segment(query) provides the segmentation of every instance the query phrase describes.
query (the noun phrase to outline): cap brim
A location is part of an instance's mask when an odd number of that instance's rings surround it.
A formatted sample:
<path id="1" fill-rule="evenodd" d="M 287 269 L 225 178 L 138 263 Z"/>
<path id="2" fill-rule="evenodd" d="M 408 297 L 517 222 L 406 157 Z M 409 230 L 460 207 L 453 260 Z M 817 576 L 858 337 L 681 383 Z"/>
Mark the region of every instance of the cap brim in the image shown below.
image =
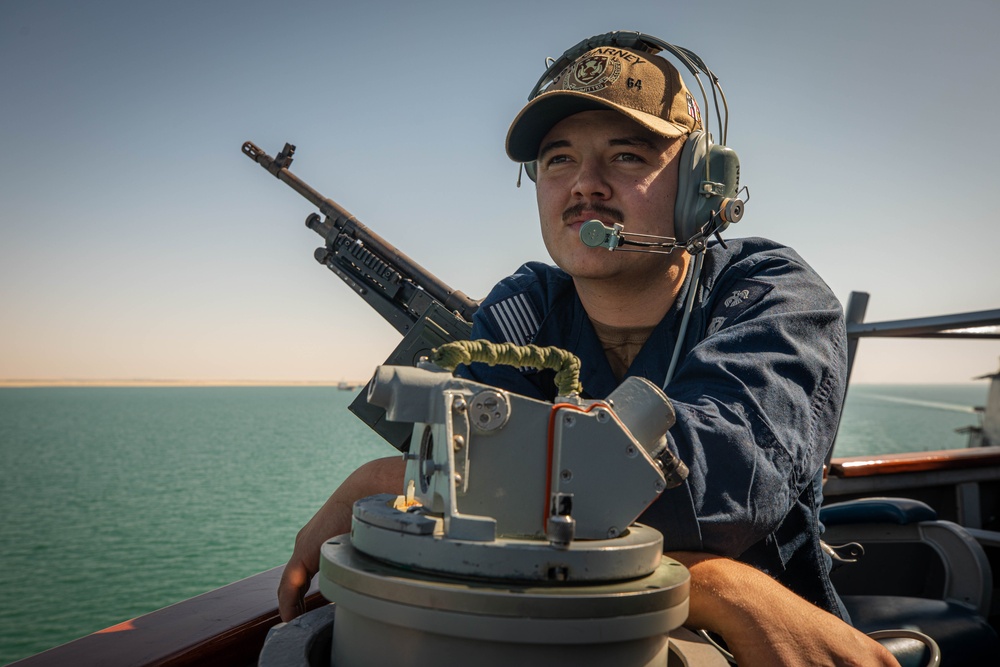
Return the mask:
<path id="1" fill-rule="evenodd" d="M 681 128 L 657 116 L 614 104 L 577 91 L 558 90 L 542 94 L 527 104 L 520 112 L 510 126 L 506 140 L 506 150 L 509 157 L 516 162 L 529 162 L 537 159 L 539 147 L 543 138 L 557 123 L 571 115 L 584 111 L 609 110 L 620 112 L 656 134 L 670 138 L 680 137 L 688 133 L 687 128 Z"/>

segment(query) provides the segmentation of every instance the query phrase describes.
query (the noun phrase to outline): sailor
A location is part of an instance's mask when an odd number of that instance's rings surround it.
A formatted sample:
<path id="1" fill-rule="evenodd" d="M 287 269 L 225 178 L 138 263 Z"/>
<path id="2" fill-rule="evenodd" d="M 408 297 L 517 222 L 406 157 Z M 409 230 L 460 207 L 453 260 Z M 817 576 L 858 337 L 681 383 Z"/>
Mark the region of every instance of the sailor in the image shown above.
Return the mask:
<path id="1" fill-rule="evenodd" d="M 668 446 L 691 471 L 685 483 L 664 493 L 639 520 L 662 531 L 666 553 L 686 565 L 691 573 L 689 625 L 719 633 L 742 665 L 897 664 L 882 646 L 850 627 L 829 578 L 829 561 L 821 549 L 818 517 L 823 463 L 835 435 L 846 385 L 846 336 L 840 304 L 816 273 L 791 249 L 761 238 L 709 242 L 712 226 L 686 238 L 670 253 L 629 253 L 584 245 L 579 228 L 591 219 L 639 238 L 678 239 L 676 202 L 702 183 L 690 157 L 703 128 L 699 106 L 668 59 L 640 50 L 604 46 L 580 54 L 519 112 L 508 132 L 507 153 L 515 162 L 528 163 L 534 180 L 543 240 L 556 266 L 530 262 L 494 287 L 475 317 L 472 338 L 561 346 L 582 360 L 581 381 L 589 398 L 604 398 L 627 376 L 639 375 L 663 387 L 677 412 L 677 423 L 668 433 Z M 377 492 L 399 493 L 404 463 L 395 457 L 367 463 L 350 476 L 298 535 L 279 588 L 279 607 L 285 621 L 301 613 L 301 597 L 318 567 L 319 546 L 329 537 L 350 531 L 352 502 Z M 553 383 L 544 371 L 473 365 L 462 372 L 472 379 L 537 398 L 551 399 Z"/>

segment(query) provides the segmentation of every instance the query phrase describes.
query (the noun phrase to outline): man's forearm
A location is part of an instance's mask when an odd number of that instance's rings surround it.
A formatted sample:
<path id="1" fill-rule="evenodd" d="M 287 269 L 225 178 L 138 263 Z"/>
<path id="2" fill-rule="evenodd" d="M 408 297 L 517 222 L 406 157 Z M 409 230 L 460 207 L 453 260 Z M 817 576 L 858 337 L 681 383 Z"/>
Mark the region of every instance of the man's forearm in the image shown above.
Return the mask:
<path id="1" fill-rule="evenodd" d="M 319 552 L 323 543 L 330 538 L 350 531 L 354 501 L 380 493 L 402 493 L 405 464 L 401 456 L 372 460 L 358 468 L 335 490 L 321 508 L 297 534 L 292 555 L 283 572 L 278 591 L 279 607 L 282 620 L 288 621 L 304 612 L 304 595 L 312 578 L 319 569 Z"/>
<path id="2" fill-rule="evenodd" d="M 725 640 L 741 667 L 788 665 L 811 667 L 822 665 L 866 665 L 889 666 L 898 664 L 884 647 L 839 619 L 795 594 L 764 573 L 742 563 L 710 554 L 690 552 L 670 552 L 665 555 L 683 563 L 691 573 L 688 627 L 715 632 Z"/>

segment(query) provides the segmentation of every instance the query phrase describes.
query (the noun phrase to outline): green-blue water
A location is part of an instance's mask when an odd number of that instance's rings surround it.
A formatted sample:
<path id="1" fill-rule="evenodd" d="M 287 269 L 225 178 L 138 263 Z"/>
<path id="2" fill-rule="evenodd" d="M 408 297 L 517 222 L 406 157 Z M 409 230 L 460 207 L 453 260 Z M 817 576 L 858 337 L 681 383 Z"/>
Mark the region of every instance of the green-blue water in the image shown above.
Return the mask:
<path id="1" fill-rule="evenodd" d="M 322 387 L 100 388 L 0 388 L 0 665 L 286 562 L 296 533 L 343 478 L 362 461 L 395 452 L 345 409 L 355 394 Z M 838 443 L 837 455 L 963 447 L 966 441 L 954 429 L 977 422 L 969 407 L 985 402 L 986 384 L 973 385 L 852 387 Z"/>
<path id="2" fill-rule="evenodd" d="M 959 448 L 967 446 L 967 436 L 954 430 L 979 423 L 973 411 L 973 406 L 984 406 L 989 384 L 983 382 L 976 384 L 919 385 L 855 385 L 850 388 L 835 449 L 835 456 L 849 456 L 883 453 Z"/>

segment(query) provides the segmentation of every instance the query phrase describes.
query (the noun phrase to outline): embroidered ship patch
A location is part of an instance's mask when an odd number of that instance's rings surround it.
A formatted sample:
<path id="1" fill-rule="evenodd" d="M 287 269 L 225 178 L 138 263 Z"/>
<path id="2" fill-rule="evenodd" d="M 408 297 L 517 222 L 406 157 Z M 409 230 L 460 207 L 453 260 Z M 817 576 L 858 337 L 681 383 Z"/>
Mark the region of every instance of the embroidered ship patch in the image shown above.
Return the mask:
<path id="1" fill-rule="evenodd" d="M 720 295 L 719 299 L 712 313 L 712 317 L 706 330 L 706 335 L 711 335 L 719 331 L 724 325 L 740 315 L 756 303 L 775 286 L 750 279 L 745 279 L 735 283 L 724 295 Z"/>

